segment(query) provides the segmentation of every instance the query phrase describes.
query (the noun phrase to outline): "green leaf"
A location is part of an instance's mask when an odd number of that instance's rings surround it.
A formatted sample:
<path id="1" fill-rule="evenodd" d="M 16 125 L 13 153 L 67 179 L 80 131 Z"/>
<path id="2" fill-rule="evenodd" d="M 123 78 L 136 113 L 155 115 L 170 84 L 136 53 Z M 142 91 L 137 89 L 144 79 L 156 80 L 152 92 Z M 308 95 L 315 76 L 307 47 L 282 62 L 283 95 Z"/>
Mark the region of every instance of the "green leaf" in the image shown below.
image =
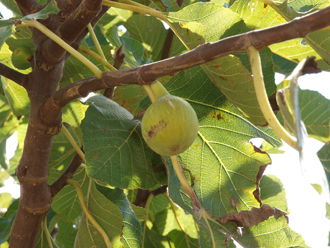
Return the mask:
<path id="1" fill-rule="evenodd" d="M 323 95 L 316 91 L 306 90 L 299 90 L 299 104 L 301 111 L 301 116 L 302 120 L 306 126 L 307 131 L 309 136 L 314 138 L 323 142 L 330 142 L 330 100 L 324 97 Z"/>
<path id="2" fill-rule="evenodd" d="M 11 216 L 7 218 L 0 218 L 0 244 L 4 243 L 9 238 L 10 234 L 10 230 L 13 223 L 14 217 L 16 216 Z"/>
<path id="3" fill-rule="evenodd" d="M 147 211 L 143 208 L 136 206 L 135 205 L 131 203 L 131 207 L 134 212 L 134 213 L 136 217 L 140 222 L 144 221 L 148 219 Z"/>
<path id="4" fill-rule="evenodd" d="M 153 248 L 172 248 L 173 246 L 173 245 L 168 237 L 165 237 L 160 235 L 156 232 L 146 227 L 145 232 L 144 247 Z"/>
<path id="5" fill-rule="evenodd" d="M 317 152 L 317 156 L 318 156 L 322 164 L 323 168 L 325 172 L 328 183 L 329 186 L 330 184 L 330 144 L 328 143 L 327 143 Z"/>
<path id="6" fill-rule="evenodd" d="M 286 198 L 286 193 L 282 183 L 281 183 L 280 179 L 273 175 L 264 175 L 261 180 L 259 185 L 260 189 L 260 197 L 262 201 L 263 204 L 266 204 L 272 207 L 275 207 L 285 212 L 288 212 L 288 210 Z"/>
<path id="7" fill-rule="evenodd" d="M 17 15 L 21 15 L 21 13 L 18 7 L 17 6 L 15 1 L 9 0 L 0 0 L 1 3 L 7 8 L 13 12 L 13 14 L 17 16 Z"/>
<path id="8" fill-rule="evenodd" d="M 113 99 L 116 102 L 121 106 L 127 110 L 133 115 L 136 110 L 141 100 L 142 99 L 147 96 L 147 95 L 143 88 L 139 85 L 128 85 L 126 86 L 119 86 L 115 88 Z"/>
<path id="9" fill-rule="evenodd" d="M 56 1 L 52 1 L 46 5 L 43 9 L 36 13 L 30 14 L 25 16 L 20 20 L 26 21 L 38 19 L 46 19 L 51 14 L 57 14 L 59 11 L 58 7 L 57 9 Z"/>
<path id="10" fill-rule="evenodd" d="M 1 78 L 3 89 L 8 100 L 10 106 L 13 112 L 16 116 L 21 116 L 30 112 L 30 101 L 28 97 L 28 95 L 26 91 L 23 87 L 12 81 L 2 76 L 1 77 Z"/>
<path id="11" fill-rule="evenodd" d="M 112 247 L 122 247 L 123 245 L 120 241 L 122 235 L 123 225 L 124 225 L 122 216 L 120 211 L 116 205 L 109 200 L 101 193 L 97 190 L 95 184 L 91 181 L 87 203 L 88 208 L 95 219 L 98 223 L 103 229 L 106 233 L 110 239 L 112 243 Z M 100 234 L 90 222 L 87 218 L 85 214 L 83 214 L 78 230 L 77 236 L 75 242 L 75 247 L 106 247 L 103 239 Z"/>
<path id="12" fill-rule="evenodd" d="M 284 154 L 285 152 L 285 151 L 278 149 L 280 148 L 275 148 L 268 143 L 269 142 L 263 141 L 261 146 L 260 147 L 261 150 L 269 154 Z"/>
<path id="13" fill-rule="evenodd" d="M 322 1 L 276 1 L 273 6 L 269 5 L 265 6 L 263 2 L 256 1 L 242 0 L 243 1 L 238 1 L 230 8 L 234 11 L 238 13 L 249 27 L 253 29 L 262 29 L 286 23 L 286 20 L 291 20 L 296 17 L 305 15 L 312 9 L 316 7 L 317 9 L 326 7 L 329 3 Z M 303 39 L 299 38 L 271 45 L 269 48 L 276 54 L 287 60 L 297 64 L 307 56 L 315 56 L 320 68 L 328 70 L 330 69 L 329 63 L 329 54 L 327 51 L 328 44 L 326 38 L 329 31 L 317 31 L 309 35 Z M 322 2 L 325 3 L 322 5 L 316 5 Z M 298 13 L 297 11 L 300 11 L 304 13 Z"/>
<path id="14" fill-rule="evenodd" d="M 159 156 L 150 150 L 142 138 L 140 127 L 140 121 L 134 119 L 134 116 L 114 102 L 100 95 L 96 95 L 87 101 L 94 102 L 89 107 L 86 113 L 86 116 L 82 123 L 82 127 L 84 143 L 84 149 L 87 161 L 86 166 L 88 175 L 93 178 L 117 187 L 130 189 L 139 188 L 150 188 L 166 180 L 166 173 Z"/>
<path id="15" fill-rule="evenodd" d="M 1 208 L 8 208 L 10 206 L 13 199 L 12 195 L 9 193 L 3 192 L 5 193 L 1 193 L 0 196 L 0 204 Z"/>
<path id="16" fill-rule="evenodd" d="M 89 68 L 88 68 L 84 65 L 76 58 L 72 56 L 71 55 L 65 64 L 65 67 L 62 79 L 61 78 L 60 87 L 62 88 L 76 81 L 87 78 L 95 75 L 94 74 Z M 112 59 L 110 55 L 110 51 L 111 47 L 107 45 L 105 46 L 101 46 L 103 52 L 105 55 L 109 63 L 112 64 Z M 88 59 L 102 71 L 104 71 L 104 66 L 99 62 L 90 56 L 85 54 L 83 55 Z M 89 48 L 89 49 L 97 53 L 97 51 L 95 47 L 94 47 Z M 81 46 L 87 47 L 89 46 L 85 43 L 87 42 L 82 42 Z"/>
<path id="17" fill-rule="evenodd" d="M 141 15 L 133 15 L 126 21 L 124 25 L 132 38 L 142 43 L 144 50 L 144 57 L 152 59 L 153 61 L 157 61 L 161 59 L 163 48 L 165 42 L 166 36 L 166 30 L 163 25 L 161 21 L 151 16 Z"/>
<path id="18" fill-rule="evenodd" d="M 125 22 L 132 16 L 133 12 L 128 10 L 125 10 L 117 8 L 111 7 L 107 12 L 102 18 L 99 23 L 99 24 L 103 26 L 104 32 L 106 34 L 109 28 L 110 28 L 118 24 Z"/>
<path id="19" fill-rule="evenodd" d="M 5 20 L 0 20 L 0 49 L 1 49 L 5 41 L 13 32 L 13 23 L 11 21 Z"/>
<path id="20" fill-rule="evenodd" d="M 166 198 L 163 194 L 159 194 L 159 195 L 154 196 L 151 202 L 150 201 L 149 210 L 149 214 L 150 214 L 152 219 L 155 219 L 157 214 L 170 208 L 170 204 Z"/>
<path id="21" fill-rule="evenodd" d="M 224 230 L 228 231 L 225 226 L 221 225 L 223 224 L 216 225 L 214 222 L 208 221 L 208 223 L 203 219 L 202 219 L 198 222 L 199 226 L 199 241 L 200 247 L 211 248 L 215 247 L 220 248 L 233 248 L 237 247 L 234 244 L 232 239 L 228 239 L 224 233 L 228 234 L 229 232 L 226 233 Z M 235 225 L 231 225 L 232 230 L 236 233 L 234 228 L 232 228 Z M 208 226 L 209 224 L 210 228 L 209 230 Z M 213 240 L 212 239 L 212 235 L 213 236 Z M 214 241 L 215 243 L 212 242 Z"/>
<path id="22" fill-rule="evenodd" d="M 26 46 L 27 47 L 32 51 L 34 51 L 34 46 L 32 38 L 32 34 L 29 28 L 27 27 L 23 27 L 19 29 L 19 32 L 16 32 L 11 35 L 6 41 L 11 51 L 13 51 L 17 48 L 22 46 Z M 22 72 L 26 71 L 28 70 L 25 70 Z M 31 70 L 30 68 L 29 72 Z"/>
<path id="23" fill-rule="evenodd" d="M 51 247 L 55 248 L 59 248 L 55 242 L 51 236 L 50 238 L 50 234 L 48 230 L 43 229 L 43 225 L 40 230 L 36 246 L 36 248 L 51 248 Z M 49 242 L 50 240 L 50 244 Z"/>
<path id="24" fill-rule="evenodd" d="M 189 48 L 192 49 L 199 44 L 204 43 L 198 36 L 190 34 L 192 32 L 204 38 L 206 42 L 212 42 L 233 35 L 249 31 L 239 15 L 228 9 L 213 3 L 195 3 L 177 12 L 168 14 L 168 19 L 175 24 L 176 30 Z M 248 70 L 249 64 L 246 54 L 238 54 L 237 56 L 243 61 L 241 62 L 234 56 L 226 56 L 200 66 L 206 73 L 212 81 L 230 101 L 248 117 L 250 121 L 257 125 L 265 125 L 266 122 L 260 109 L 257 101 L 252 79 L 251 74 Z M 266 87 L 269 96 L 275 92 L 274 76 L 272 59 L 272 55 L 269 50 L 265 50 L 261 54 L 264 75 L 268 75 Z M 189 32 L 186 34 L 181 31 L 179 27 L 190 22 Z M 194 25 L 192 22 L 197 22 L 198 25 Z"/>
<path id="25" fill-rule="evenodd" d="M 99 185 L 96 185 L 97 190 L 102 193 L 105 197 L 111 201 L 118 207 L 121 212 L 123 218 L 124 226 L 121 241 L 124 245 L 124 247 L 140 247 L 142 242 L 142 229 L 140 221 L 137 219 L 123 190 L 118 188 L 112 189 L 106 188 Z"/>
<path id="26" fill-rule="evenodd" d="M 276 220 L 273 216 L 267 220 L 258 224 L 258 225 L 251 228 L 244 228 L 245 232 L 243 236 L 238 236 L 237 239 L 241 242 L 247 247 L 289 247 L 302 248 L 309 247 L 305 243 L 304 239 L 298 234 L 288 227 L 287 221 L 284 216 Z"/>
<path id="27" fill-rule="evenodd" d="M 50 169 L 53 168 L 60 170 L 62 170 L 67 167 L 70 163 L 74 154 L 75 154 L 75 151 L 71 144 L 66 137 L 62 131 L 58 135 L 54 136 L 53 141 L 53 145 L 50 153 L 49 164 L 48 166 Z M 73 131 L 72 133 L 72 128 L 68 128 L 69 131 L 73 137 L 75 137 Z"/>
<path id="28" fill-rule="evenodd" d="M 190 214 L 186 214 L 183 209 L 176 207 L 174 208 L 176 209 L 168 208 L 156 214 L 156 215 L 154 219 L 154 224 L 153 229 L 157 231 L 160 235 L 166 236 L 173 231 L 178 231 L 182 232 L 181 228 L 178 223 L 177 218 L 179 220 L 181 225 L 184 229 L 184 231 L 189 237 L 194 239 L 198 239 L 198 234 L 193 216 Z M 184 240 L 185 243 L 188 240 Z M 175 210 L 175 215 L 174 213 Z"/>
<path id="29" fill-rule="evenodd" d="M 72 101 L 63 108 L 62 113 L 62 122 L 68 123 L 70 126 L 75 128 L 79 126 L 80 126 L 81 122 L 85 117 L 85 113 L 88 107 L 87 105 L 83 104 L 78 100 L 73 100 L 75 101 Z"/>
<path id="30" fill-rule="evenodd" d="M 189 237 L 191 236 L 186 236 L 184 232 L 176 230 L 173 230 L 166 236 L 169 237 L 174 244 L 175 247 L 186 248 L 196 248 L 200 247 L 198 241 L 198 239 L 194 238 Z"/>
<path id="31" fill-rule="evenodd" d="M 64 221 L 70 222 L 77 218 L 81 214 L 82 210 L 79 202 L 77 194 L 75 190 L 71 185 L 67 185 L 56 195 L 52 203 L 52 207 L 56 213 L 60 214 Z M 73 179 L 78 182 L 82 189 L 85 196 L 87 193 L 89 182 L 89 178 L 86 174 L 84 168 L 79 168 L 75 173 Z M 56 177 L 54 179 L 58 178 L 59 173 L 55 173 Z M 53 173 L 55 172 L 51 171 L 51 178 Z"/>
<path id="32" fill-rule="evenodd" d="M 1 244 L 7 240 L 10 235 L 11 227 L 15 218 L 17 211 L 18 207 L 19 199 L 17 199 L 13 201 L 9 207 L 3 218 L 0 218 L 0 244 Z"/>
<path id="33" fill-rule="evenodd" d="M 66 222 L 60 219 L 58 222 L 58 232 L 56 236 L 56 243 L 58 243 L 62 245 L 66 248 L 69 248 L 74 247 L 74 243 L 77 232 L 77 229 L 73 227 L 73 223 L 71 222 Z"/>
<path id="34" fill-rule="evenodd" d="M 24 116 L 18 121 L 19 125 L 17 129 L 17 136 L 18 146 L 21 151 L 23 151 L 24 146 L 24 142 L 27 130 L 29 117 L 28 116 Z"/>

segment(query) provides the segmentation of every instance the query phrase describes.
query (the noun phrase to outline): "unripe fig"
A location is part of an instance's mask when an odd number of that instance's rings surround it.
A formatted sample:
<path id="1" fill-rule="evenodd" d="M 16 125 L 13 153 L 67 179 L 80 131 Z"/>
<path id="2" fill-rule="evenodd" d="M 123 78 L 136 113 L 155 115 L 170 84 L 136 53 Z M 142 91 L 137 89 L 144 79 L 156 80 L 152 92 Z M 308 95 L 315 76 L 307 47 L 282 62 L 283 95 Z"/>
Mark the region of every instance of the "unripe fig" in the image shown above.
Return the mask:
<path id="1" fill-rule="evenodd" d="M 146 111 L 142 120 L 142 134 L 144 139 L 150 148 L 157 153 L 164 156 L 173 156 L 181 153 L 188 149 L 195 140 L 197 136 L 198 128 L 198 120 L 195 112 L 188 102 L 178 97 L 166 94 L 157 99 Z"/>
<path id="2" fill-rule="evenodd" d="M 24 46 L 16 48 L 14 51 L 13 51 L 11 59 L 14 66 L 18 69 L 24 70 L 29 68 L 31 66 L 30 63 L 32 59 L 33 53 L 28 47 Z"/>

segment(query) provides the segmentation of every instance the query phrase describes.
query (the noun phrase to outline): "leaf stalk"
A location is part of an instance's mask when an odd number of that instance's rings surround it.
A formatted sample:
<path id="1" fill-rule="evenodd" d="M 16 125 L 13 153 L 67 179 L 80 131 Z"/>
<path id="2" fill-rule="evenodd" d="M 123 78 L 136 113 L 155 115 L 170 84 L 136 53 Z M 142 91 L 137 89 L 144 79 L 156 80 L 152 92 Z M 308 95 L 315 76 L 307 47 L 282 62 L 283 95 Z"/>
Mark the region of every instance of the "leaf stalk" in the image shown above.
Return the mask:
<path id="1" fill-rule="evenodd" d="M 83 211 L 86 216 L 86 217 L 100 234 L 102 237 L 106 245 L 106 247 L 111 248 L 112 248 L 112 244 L 107 234 L 95 219 L 89 210 L 86 204 L 82 190 L 79 184 L 79 183 L 72 179 L 67 179 L 67 184 L 72 185 L 75 189 L 77 193 L 79 201 Z"/>
<path id="2" fill-rule="evenodd" d="M 36 20 L 32 20 L 32 21 L 25 22 L 17 25 L 17 27 L 32 27 L 36 28 L 63 48 L 68 52 L 75 57 L 80 61 L 94 73 L 97 78 L 102 78 L 102 71 L 97 68 L 93 63 L 64 41 L 54 33 L 51 31 L 46 27 L 37 21 Z"/>
<path id="3" fill-rule="evenodd" d="M 263 79 L 261 64 L 260 55 L 259 57 L 259 52 L 254 46 L 249 46 L 247 49 L 248 54 L 251 66 L 253 77 L 254 86 L 258 102 L 261 110 L 266 120 L 275 133 L 283 140 L 289 145 L 293 148 L 297 150 L 297 142 L 283 127 L 279 122 L 274 113 L 269 102 L 266 91 Z"/>
<path id="4" fill-rule="evenodd" d="M 66 127 L 62 124 L 62 126 L 61 130 L 65 136 L 66 136 L 70 143 L 73 147 L 84 163 L 86 163 L 86 160 L 85 155 L 76 142 Z"/>

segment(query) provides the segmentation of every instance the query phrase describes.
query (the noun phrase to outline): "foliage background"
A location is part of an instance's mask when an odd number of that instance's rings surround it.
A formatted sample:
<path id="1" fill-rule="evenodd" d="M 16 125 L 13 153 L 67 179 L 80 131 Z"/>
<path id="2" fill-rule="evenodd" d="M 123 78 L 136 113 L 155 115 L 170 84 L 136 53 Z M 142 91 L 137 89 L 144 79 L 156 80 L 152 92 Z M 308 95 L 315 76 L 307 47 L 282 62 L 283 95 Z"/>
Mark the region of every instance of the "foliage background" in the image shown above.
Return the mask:
<path id="1" fill-rule="evenodd" d="M 287 147 L 282 148 L 286 151 L 286 155 L 271 155 L 273 162 L 266 170 L 266 174 L 268 173 L 276 175 L 280 178 L 286 190 L 289 208 L 291 212 L 290 216 L 290 227 L 295 231 L 301 234 L 305 238 L 306 244 L 312 247 L 327 247 L 328 240 L 327 235 L 329 230 L 330 221 L 324 218 L 325 214 L 325 201 L 321 199 L 314 189 L 312 189 L 302 176 L 301 173 L 298 162 L 298 153 Z M 325 80 L 324 82 L 317 80 L 320 85 L 326 86 L 320 90 L 321 94 L 328 90 Z M 314 147 L 321 145 L 318 143 L 313 141 L 312 146 L 315 151 L 319 150 Z M 9 143 L 8 146 L 10 150 L 15 149 L 15 145 Z M 310 86 L 315 86 L 315 84 L 310 84 L 311 79 L 307 79 L 306 84 Z M 323 73 L 322 78 L 323 80 L 330 76 Z M 312 75 L 313 79 L 314 82 L 316 75 Z M 311 228 L 311 226 L 317 226 L 317 228 Z M 306 218 L 307 217 L 308 221 L 306 224 Z M 311 89 L 313 87 L 307 87 Z M 298 216 L 296 220 L 295 216 Z"/>

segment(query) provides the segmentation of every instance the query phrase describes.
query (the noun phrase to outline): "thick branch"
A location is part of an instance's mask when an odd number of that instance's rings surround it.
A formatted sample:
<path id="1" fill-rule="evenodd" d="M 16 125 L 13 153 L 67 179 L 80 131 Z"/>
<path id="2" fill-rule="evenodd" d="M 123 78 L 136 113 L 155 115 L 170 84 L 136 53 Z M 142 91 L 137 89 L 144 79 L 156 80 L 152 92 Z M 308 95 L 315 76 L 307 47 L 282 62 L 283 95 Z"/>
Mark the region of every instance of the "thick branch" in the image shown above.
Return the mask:
<path id="1" fill-rule="evenodd" d="M 0 75 L 1 75 L 7 78 L 24 87 L 25 87 L 27 78 L 26 75 L 19 72 L 1 63 L 0 64 Z"/>
<path id="2" fill-rule="evenodd" d="M 53 117 L 47 113 L 54 113 L 54 109 L 60 110 L 69 102 L 80 97 L 86 97 L 88 93 L 115 86 L 134 84 L 147 84 L 162 76 L 168 75 L 199 65 L 227 55 L 245 51 L 250 46 L 254 46 L 256 49 L 261 50 L 270 45 L 292 39 L 304 37 L 310 33 L 326 27 L 330 25 L 330 7 L 324 9 L 294 20 L 288 23 L 278 26 L 261 30 L 257 30 L 223 39 L 213 43 L 207 43 L 196 48 L 184 54 L 164 60 L 134 68 L 116 71 L 104 72 L 102 79 L 97 79 L 96 76 L 77 81 L 55 92 L 53 96 L 47 100 L 44 110 L 48 115 L 50 121 Z"/>
<path id="3" fill-rule="evenodd" d="M 42 9 L 42 7 L 37 1 L 33 0 L 15 0 L 15 1 L 20 9 L 23 15 L 32 14 L 30 13 L 35 13 Z"/>
<path id="4" fill-rule="evenodd" d="M 78 154 L 75 154 L 70 164 L 59 178 L 50 186 L 51 188 L 52 196 L 54 197 L 66 184 L 67 186 L 67 179 L 72 179 L 75 172 L 78 169 L 82 162 L 82 160 Z"/>
<path id="5" fill-rule="evenodd" d="M 86 28 L 87 26 L 94 18 L 100 11 L 102 7 L 102 0 L 97 0 L 93 1 L 83 0 L 79 6 L 68 18 L 59 28 L 56 33 L 59 37 L 67 43 L 72 44 L 77 38 Z M 49 53 L 50 57 L 56 58 L 60 58 L 64 55 L 66 51 L 58 45 L 58 44 L 51 40 L 47 40 L 46 46 Z"/>

